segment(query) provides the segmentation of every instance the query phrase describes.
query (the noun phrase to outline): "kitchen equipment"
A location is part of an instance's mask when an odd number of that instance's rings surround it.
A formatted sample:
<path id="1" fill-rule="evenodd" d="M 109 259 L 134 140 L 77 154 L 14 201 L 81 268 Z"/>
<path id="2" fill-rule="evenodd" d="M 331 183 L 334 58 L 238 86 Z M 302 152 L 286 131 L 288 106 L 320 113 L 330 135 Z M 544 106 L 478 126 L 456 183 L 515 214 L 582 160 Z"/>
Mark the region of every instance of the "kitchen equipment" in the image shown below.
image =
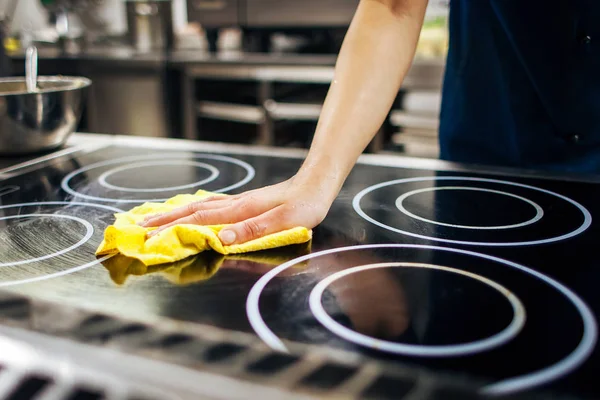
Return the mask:
<path id="1" fill-rule="evenodd" d="M 18 4 L 18 0 L 9 0 L 7 6 L 6 4 L 0 15 L 0 23 L 3 30 L 5 34 L 10 31 L 11 23 L 14 17 Z"/>
<path id="2" fill-rule="evenodd" d="M 147 51 L 160 49 L 167 50 L 173 47 L 174 38 L 172 16 L 172 4 L 171 0 L 132 0 L 126 1 L 126 5 L 128 28 L 128 34 L 131 45 L 140 51 Z"/>
<path id="3" fill-rule="evenodd" d="M 101 16 L 100 9 L 105 6 L 106 0 L 41 0 L 41 4 L 47 9 L 49 18 L 57 33 L 59 49 L 66 53 L 77 53 L 85 49 L 87 43 L 90 38 L 102 34 L 106 29 L 109 23 Z"/>
<path id="4" fill-rule="evenodd" d="M 11 68 L 10 61 L 6 55 L 6 48 L 10 46 L 10 42 L 5 40 L 9 37 L 12 21 L 18 4 L 18 0 L 11 0 L 6 2 L 0 14 L 0 77 L 9 76 L 11 75 Z"/>
<path id="5" fill-rule="evenodd" d="M 315 230 L 310 247 L 292 248 L 225 258 L 210 252 L 184 262 L 148 267 L 115 258 L 96 258 L 94 252 L 116 213 L 199 189 L 232 194 L 274 184 L 293 176 L 304 160 L 302 151 L 152 138 L 75 134 L 68 140 L 73 152 L 53 155 L 51 163 L 63 170 L 49 170 L 47 156 L 1 173 L 0 189 L 12 192 L 0 197 L 0 331 L 5 317 L 13 314 L 24 327 L 60 337 L 61 343 L 93 344 L 112 367 L 103 369 L 133 383 L 132 370 L 146 372 L 153 384 L 181 388 L 167 374 L 183 375 L 178 365 L 221 373 L 227 370 L 258 383 L 277 382 L 280 388 L 293 388 L 318 395 L 327 387 L 327 399 L 490 399 L 469 393 L 434 392 L 430 380 L 418 378 L 418 371 L 438 372 L 458 381 L 465 377 L 479 390 L 515 400 L 540 388 L 549 393 L 525 398 L 556 399 L 563 393 L 571 399 L 600 399 L 597 319 L 600 315 L 596 243 L 600 229 L 592 220 L 600 215 L 600 179 L 518 170 L 506 170 L 382 155 L 362 156 L 324 220 Z M 190 334 L 222 340 L 232 334 L 250 340 L 216 347 L 196 340 Z M 359 371 L 313 358 L 328 353 L 342 363 L 352 359 L 366 368 Z M 144 368 L 123 367 L 130 350 L 144 357 Z M 170 363 L 159 373 L 146 368 L 159 353 Z M 294 356 L 298 344 L 310 345 L 309 360 L 299 360 Z M 32 301 L 7 300 L 1 292 L 5 288 Z M 267 348 L 290 351 L 263 358 L 256 350 Z M 216 393 L 230 386 L 212 382 L 203 386 Z M 238 397 L 224 394 L 219 398 L 262 398 L 244 391 Z M 177 332 L 168 338 L 159 335 L 166 328 Z M 84 365 L 98 366 L 96 359 L 87 357 Z M 394 371 L 406 371 L 403 378 L 393 379 Z M 167 395 L 140 398 L 170 400 Z M 121 323 L 104 315 L 132 320 Z M 2 347 L 0 365 L 9 353 Z M 65 346 L 45 346 L 64 352 Z M 284 399 L 276 393 L 264 399 Z M 111 390 L 114 384 L 94 386 Z M 84 309 L 92 313 L 82 322 Z"/>
<path id="6" fill-rule="evenodd" d="M 26 85 L 28 93 L 34 93 L 37 89 L 37 81 L 38 69 L 37 64 L 38 58 L 37 47 L 32 46 L 27 49 L 26 54 Z"/>
<path id="7" fill-rule="evenodd" d="M 33 47 L 27 50 L 26 71 L 27 76 L 23 78 L 6 78 L 0 79 L 0 154 L 8 154 L 12 155 L 38 152 L 61 146 L 75 129 L 81 115 L 86 89 L 92 83 L 89 79 L 81 77 L 66 77 L 58 76 L 37 78 L 37 50 Z"/>

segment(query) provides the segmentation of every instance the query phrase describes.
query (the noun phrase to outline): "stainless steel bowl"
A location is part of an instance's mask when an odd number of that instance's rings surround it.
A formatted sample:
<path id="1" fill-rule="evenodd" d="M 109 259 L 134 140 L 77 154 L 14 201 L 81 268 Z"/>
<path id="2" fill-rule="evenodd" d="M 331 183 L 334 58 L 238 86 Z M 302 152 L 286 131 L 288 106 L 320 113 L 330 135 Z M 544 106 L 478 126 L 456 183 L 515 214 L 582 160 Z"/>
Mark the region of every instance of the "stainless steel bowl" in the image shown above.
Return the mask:
<path id="1" fill-rule="evenodd" d="M 89 79 L 81 77 L 38 77 L 37 91 L 33 93 L 28 93 L 25 82 L 25 78 L 6 78 L 0 79 L 0 154 L 7 155 L 25 154 L 39 152 L 59 147 L 63 145 L 76 128 L 81 116 L 83 106 L 87 93 L 87 88 L 92 84 Z"/>

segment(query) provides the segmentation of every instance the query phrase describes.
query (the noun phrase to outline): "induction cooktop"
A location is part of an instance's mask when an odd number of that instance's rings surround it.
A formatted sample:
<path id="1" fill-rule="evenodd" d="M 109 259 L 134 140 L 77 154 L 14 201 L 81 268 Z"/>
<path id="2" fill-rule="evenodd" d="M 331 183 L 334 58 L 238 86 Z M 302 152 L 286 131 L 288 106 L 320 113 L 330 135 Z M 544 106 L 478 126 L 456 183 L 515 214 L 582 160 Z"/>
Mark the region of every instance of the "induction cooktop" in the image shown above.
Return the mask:
<path id="1" fill-rule="evenodd" d="M 0 289 L 55 302 L 148 321 L 164 318 L 252 334 L 277 351 L 286 352 L 293 342 L 324 346 L 391 363 L 471 376 L 490 383 L 479 388 L 485 394 L 510 394 L 540 389 L 577 396 L 600 397 L 600 389 L 595 382 L 600 363 L 597 347 L 600 274 L 596 249 L 600 232 L 594 220 L 600 211 L 600 186 L 596 183 L 501 173 L 485 173 L 478 169 L 429 168 L 406 159 L 388 163 L 366 162 L 356 165 L 324 222 L 314 230 L 314 238 L 309 244 L 235 256 L 223 256 L 208 252 L 174 264 L 147 267 L 121 256 L 96 258 L 93 254 L 114 214 L 148 201 L 161 201 L 180 193 L 192 193 L 199 189 L 234 194 L 291 178 L 303 159 L 269 151 L 212 152 L 187 142 L 166 146 L 133 141 L 66 151 L 43 162 L 0 171 Z"/>

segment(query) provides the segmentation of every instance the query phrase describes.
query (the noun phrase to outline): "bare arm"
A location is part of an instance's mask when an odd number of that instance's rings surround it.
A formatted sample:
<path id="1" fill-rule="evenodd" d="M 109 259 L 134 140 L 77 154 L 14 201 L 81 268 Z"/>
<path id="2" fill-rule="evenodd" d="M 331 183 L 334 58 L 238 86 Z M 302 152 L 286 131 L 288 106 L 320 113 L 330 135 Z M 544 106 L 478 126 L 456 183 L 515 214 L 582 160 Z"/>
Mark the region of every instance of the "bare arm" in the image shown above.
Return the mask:
<path id="1" fill-rule="evenodd" d="M 157 226 L 159 231 L 171 225 L 184 223 L 203 224 L 234 224 L 229 228 L 222 231 L 220 237 L 224 244 L 240 243 L 269 234 L 297 226 L 314 227 L 324 219 L 330 207 L 359 156 L 374 136 L 386 117 L 412 61 L 428 0 L 362 0 L 350 26 L 337 61 L 334 78 L 325 101 L 309 154 L 297 174 L 292 178 L 282 183 L 234 196 L 220 197 L 197 203 L 170 213 L 152 218 L 145 222 L 145 226 Z"/>
<path id="2" fill-rule="evenodd" d="M 300 171 L 300 175 L 306 174 L 310 176 L 324 170 L 331 170 L 338 191 L 359 156 L 374 136 L 384 121 L 412 62 L 426 7 L 428 0 L 362 0 L 350 27 L 339 55 L 334 77 L 317 128 L 314 141 L 304 166 Z"/>

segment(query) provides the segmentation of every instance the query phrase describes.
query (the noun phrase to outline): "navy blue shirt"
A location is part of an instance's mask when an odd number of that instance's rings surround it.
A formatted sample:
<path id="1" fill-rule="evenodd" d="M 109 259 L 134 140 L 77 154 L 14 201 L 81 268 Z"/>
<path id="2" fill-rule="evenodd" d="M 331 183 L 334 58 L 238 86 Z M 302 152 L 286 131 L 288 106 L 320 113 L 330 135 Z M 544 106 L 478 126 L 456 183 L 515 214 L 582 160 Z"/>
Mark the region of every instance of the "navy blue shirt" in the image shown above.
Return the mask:
<path id="1" fill-rule="evenodd" d="M 533 168 L 556 169 L 567 171 L 600 172 L 600 0 L 450 0 L 450 46 L 447 60 L 440 125 L 441 158 L 453 161 Z"/>

